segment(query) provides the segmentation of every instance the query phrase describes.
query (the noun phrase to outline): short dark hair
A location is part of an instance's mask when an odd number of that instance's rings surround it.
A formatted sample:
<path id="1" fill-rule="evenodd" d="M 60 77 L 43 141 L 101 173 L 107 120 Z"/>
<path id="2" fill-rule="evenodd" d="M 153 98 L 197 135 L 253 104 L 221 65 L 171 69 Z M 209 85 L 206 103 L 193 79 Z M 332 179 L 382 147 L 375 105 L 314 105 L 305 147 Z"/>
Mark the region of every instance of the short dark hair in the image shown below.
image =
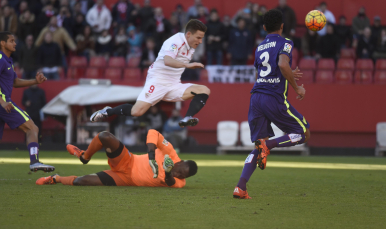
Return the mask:
<path id="1" fill-rule="evenodd" d="M 7 42 L 7 39 L 8 41 L 10 35 L 14 35 L 12 33 L 7 31 L 2 31 L 4 32 L 0 32 L 0 42 L 3 41 Z M 1 49 L 1 44 L 0 47 Z"/>
<path id="2" fill-rule="evenodd" d="M 190 32 L 193 34 L 198 30 L 204 32 L 204 34 L 207 30 L 207 28 L 205 24 L 200 21 L 196 19 L 191 19 L 187 24 L 186 26 L 185 33 Z"/>
<path id="3" fill-rule="evenodd" d="M 271 33 L 280 30 L 281 25 L 283 22 L 283 16 L 281 11 L 276 9 L 272 9 L 270 10 L 264 14 L 263 19 L 263 23 L 268 33 Z"/>
<path id="4" fill-rule="evenodd" d="M 197 172 L 198 168 L 196 162 L 192 160 L 186 160 L 188 161 L 184 161 L 188 164 L 189 168 L 189 177 L 195 175 Z"/>
<path id="5" fill-rule="evenodd" d="M 323 6 L 327 6 L 327 3 L 323 1 L 323 2 L 320 3 L 320 6 L 325 5 Z"/>

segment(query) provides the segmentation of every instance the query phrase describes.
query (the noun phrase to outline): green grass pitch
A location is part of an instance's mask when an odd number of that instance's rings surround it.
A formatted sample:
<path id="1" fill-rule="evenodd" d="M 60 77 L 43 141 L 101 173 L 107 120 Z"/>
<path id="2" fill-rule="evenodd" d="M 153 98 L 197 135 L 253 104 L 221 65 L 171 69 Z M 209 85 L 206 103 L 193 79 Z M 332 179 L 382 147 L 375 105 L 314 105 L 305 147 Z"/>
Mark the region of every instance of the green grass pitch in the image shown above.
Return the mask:
<path id="1" fill-rule="evenodd" d="M 42 172 L 29 174 L 28 164 L 0 163 L 0 228 L 138 228 L 308 228 L 386 228 L 386 170 L 322 169 L 269 167 L 269 161 L 294 162 L 369 164 L 386 165 L 386 158 L 272 156 L 268 158 L 267 168 L 263 171 L 257 169 L 247 185 L 251 200 L 240 200 L 232 198 L 233 189 L 237 183 L 242 170 L 242 166 L 228 167 L 214 167 L 210 166 L 200 167 L 197 175 L 188 179 L 184 189 L 135 187 L 88 187 L 66 186 L 60 184 L 48 186 L 35 186 L 36 179 L 48 175 Z M 55 172 L 63 176 L 72 175 L 84 175 L 108 169 L 108 165 L 80 165 L 57 164 Z M 217 156 L 213 155 L 181 154 L 181 159 L 206 160 L 232 160 L 243 161 L 247 155 Z M 64 152 L 41 152 L 41 162 L 46 158 L 67 158 L 77 159 Z M 0 151 L 0 158 L 28 158 L 28 153 L 17 151 Z M 102 159 L 106 157 L 104 153 L 97 153 L 94 158 Z"/>

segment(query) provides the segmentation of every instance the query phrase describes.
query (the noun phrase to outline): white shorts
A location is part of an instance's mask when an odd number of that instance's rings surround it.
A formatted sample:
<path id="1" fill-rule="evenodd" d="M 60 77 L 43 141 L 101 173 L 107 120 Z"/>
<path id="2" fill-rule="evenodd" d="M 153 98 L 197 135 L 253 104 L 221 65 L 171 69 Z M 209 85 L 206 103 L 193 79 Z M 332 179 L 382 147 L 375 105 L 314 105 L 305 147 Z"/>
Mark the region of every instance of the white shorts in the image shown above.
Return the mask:
<path id="1" fill-rule="evenodd" d="M 188 87 L 195 85 L 190 83 L 183 84 L 181 83 L 167 84 L 156 82 L 156 80 L 148 80 L 145 84 L 143 89 L 137 99 L 137 101 L 143 101 L 149 103 L 153 106 L 159 102 L 159 101 L 164 100 L 162 101 L 172 102 L 185 101 L 181 98 Z"/>

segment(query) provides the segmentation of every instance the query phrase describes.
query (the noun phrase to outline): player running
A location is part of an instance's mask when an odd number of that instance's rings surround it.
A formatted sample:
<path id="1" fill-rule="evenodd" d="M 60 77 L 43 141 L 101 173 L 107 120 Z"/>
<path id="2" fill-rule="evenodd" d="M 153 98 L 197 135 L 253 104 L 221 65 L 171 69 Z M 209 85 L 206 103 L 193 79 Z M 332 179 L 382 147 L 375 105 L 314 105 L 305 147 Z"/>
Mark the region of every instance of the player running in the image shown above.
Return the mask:
<path id="1" fill-rule="evenodd" d="M 288 84 L 290 84 L 298 95 L 297 99 L 303 100 L 305 95 L 305 90 L 303 86 L 297 86 L 296 79 L 302 76 L 298 69 L 291 71 L 293 41 L 281 37 L 283 29 L 283 17 L 281 12 L 277 10 L 270 10 L 264 15 L 263 22 L 263 27 L 268 33 L 264 41 L 260 44 L 256 50 L 255 59 L 256 76 L 257 80 L 251 92 L 250 105 L 248 116 L 252 142 L 255 142 L 256 149 L 250 153 L 246 160 L 240 179 L 234 190 L 233 197 L 243 199 L 250 199 L 246 189 L 246 184 L 257 166 L 263 170 L 266 166 L 266 161 L 271 149 L 275 147 L 286 147 L 304 143 L 310 139 L 309 123 L 306 120 L 287 100 L 288 90 Z M 287 135 L 271 140 L 267 140 L 275 135 L 271 127 L 271 121 Z"/>
<path id="2" fill-rule="evenodd" d="M 198 45 L 201 44 L 207 28 L 201 21 L 193 19 L 188 22 L 186 26 L 185 33 L 177 33 L 164 42 L 156 60 L 149 68 L 145 85 L 136 102 L 134 105 L 128 104 L 121 105 L 114 108 L 106 107 L 92 114 L 89 121 L 94 122 L 99 121 L 106 117 L 114 115 L 137 116 L 143 115 L 150 107 L 156 105 L 160 100 L 171 102 L 186 101 L 192 99 L 185 117 L 178 123 L 181 127 L 197 125 L 199 119 L 192 117 L 199 112 L 205 105 L 211 91 L 206 86 L 187 83 L 182 85 L 180 78 L 186 67 L 192 69 L 199 68 L 204 68 L 204 65 L 200 63 L 189 63 Z"/>
<path id="3" fill-rule="evenodd" d="M 26 133 L 26 141 L 30 156 L 30 170 L 33 171 L 42 170 L 47 172 L 56 170 L 53 166 L 43 164 L 39 162 L 39 153 L 38 134 L 39 130 L 38 128 L 31 119 L 28 114 L 19 107 L 11 100 L 11 96 L 13 87 L 17 88 L 20 87 L 28 87 L 37 84 L 41 84 L 48 79 L 41 73 L 37 73 L 35 80 L 25 80 L 19 79 L 14 71 L 13 61 L 10 57 L 12 53 L 16 51 L 16 44 L 14 36 L 9 32 L 0 32 L 0 106 L 0 141 L 1 141 L 5 124 L 6 123 L 12 129 L 18 128 L 20 130 Z"/>
<path id="4" fill-rule="evenodd" d="M 42 185 L 61 183 L 65 185 L 92 186 L 135 186 L 164 187 L 183 188 L 186 183 L 185 179 L 197 173 L 197 166 L 195 162 L 190 160 L 186 161 L 182 161 L 178 156 L 172 145 L 156 130 L 152 129 L 148 131 L 147 140 L 148 154 L 142 155 L 135 155 L 129 152 L 127 149 L 115 136 L 108 132 L 101 132 L 92 140 L 87 150 L 84 151 L 72 145 L 67 145 L 67 149 L 69 153 L 78 157 L 83 164 L 87 164 L 90 160 L 94 153 L 103 148 L 105 148 L 110 169 L 96 173 L 79 177 L 75 176 L 62 177 L 57 175 L 39 178 L 35 184 Z M 162 165 L 158 169 L 158 164 Z"/>

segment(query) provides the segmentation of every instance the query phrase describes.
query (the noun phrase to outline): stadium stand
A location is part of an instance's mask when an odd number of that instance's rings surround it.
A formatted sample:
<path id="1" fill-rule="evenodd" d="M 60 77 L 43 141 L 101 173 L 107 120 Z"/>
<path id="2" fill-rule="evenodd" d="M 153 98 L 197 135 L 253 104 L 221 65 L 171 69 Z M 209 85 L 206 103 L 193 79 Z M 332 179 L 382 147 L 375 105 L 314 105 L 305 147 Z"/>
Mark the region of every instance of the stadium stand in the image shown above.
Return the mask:
<path id="1" fill-rule="evenodd" d="M 325 70 L 318 70 L 315 77 L 315 82 L 319 84 L 332 84 L 334 82 L 333 71 Z"/>
<path id="2" fill-rule="evenodd" d="M 377 84 L 386 84 L 386 71 L 376 71 L 375 74 L 374 79 L 374 83 Z"/>
<path id="3" fill-rule="evenodd" d="M 315 59 L 305 58 L 304 58 L 300 60 L 299 65 L 299 69 L 304 70 L 315 70 L 316 68 L 316 63 Z"/>
<path id="4" fill-rule="evenodd" d="M 108 67 L 113 68 L 111 67 L 116 68 L 125 68 L 126 62 L 125 63 L 125 58 L 121 57 L 111 57 L 108 62 Z"/>
<path id="5" fill-rule="evenodd" d="M 353 78 L 352 71 L 348 70 L 337 70 L 335 73 L 335 82 L 339 84 L 352 84 L 353 82 Z"/>
<path id="6" fill-rule="evenodd" d="M 354 59 L 339 59 L 337 66 L 337 69 L 340 70 L 348 70 L 353 71 L 355 68 Z"/>
<path id="7" fill-rule="evenodd" d="M 87 68 L 86 73 L 84 78 L 94 78 L 96 79 L 103 78 L 104 74 L 104 70 L 106 69 L 102 68 L 95 68 L 91 67 L 93 68 Z"/>
<path id="8" fill-rule="evenodd" d="M 373 82 L 373 71 L 369 70 L 363 70 L 365 71 L 358 70 L 355 72 L 354 79 L 355 84 L 372 84 Z"/>
<path id="9" fill-rule="evenodd" d="M 335 70 L 335 61 L 333 59 L 329 58 L 323 58 L 318 60 L 317 69 L 320 70 Z"/>
<path id="10" fill-rule="evenodd" d="M 376 69 L 379 70 L 386 70 L 386 59 L 378 59 L 376 62 Z"/>
<path id="11" fill-rule="evenodd" d="M 340 51 L 340 58 L 349 59 L 355 59 L 356 57 L 355 49 L 351 48 L 342 48 Z"/>
<path id="12" fill-rule="evenodd" d="M 140 69 L 136 68 L 126 68 L 125 70 L 124 68 L 123 79 L 125 81 L 139 81 L 141 78 L 141 73 Z"/>
<path id="13" fill-rule="evenodd" d="M 302 70 L 303 75 L 302 76 L 297 82 L 298 85 L 305 84 L 310 84 L 314 82 L 314 71 L 312 70 Z"/>
<path id="14" fill-rule="evenodd" d="M 117 80 L 121 80 L 122 78 L 122 69 L 120 68 L 107 68 L 105 72 L 105 77 L 106 79 Z"/>

